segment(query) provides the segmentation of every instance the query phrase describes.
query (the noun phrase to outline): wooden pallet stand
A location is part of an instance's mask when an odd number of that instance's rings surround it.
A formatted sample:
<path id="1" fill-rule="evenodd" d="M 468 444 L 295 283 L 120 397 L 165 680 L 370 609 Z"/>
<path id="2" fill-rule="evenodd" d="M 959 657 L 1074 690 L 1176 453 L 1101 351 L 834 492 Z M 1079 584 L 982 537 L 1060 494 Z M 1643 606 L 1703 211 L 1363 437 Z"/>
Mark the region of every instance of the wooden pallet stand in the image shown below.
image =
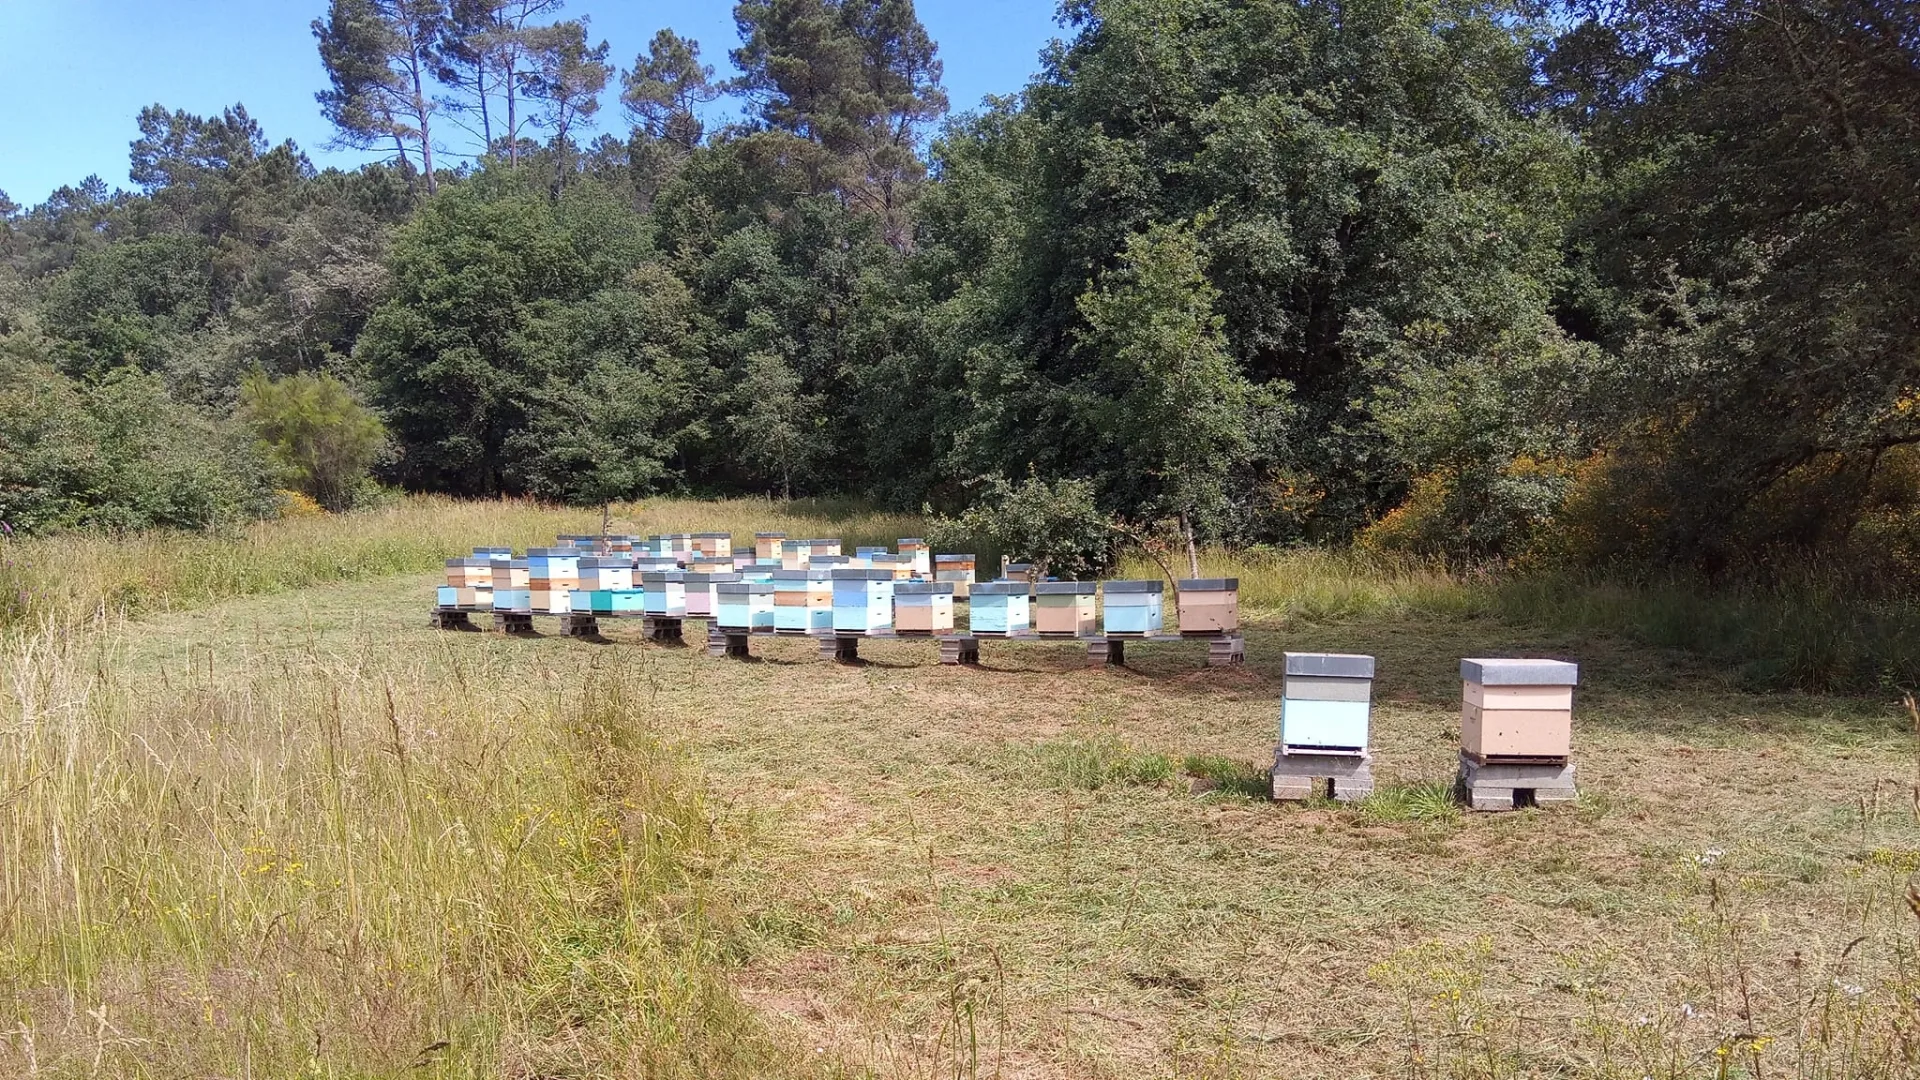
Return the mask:
<path id="1" fill-rule="evenodd" d="M 457 609 L 435 608 L 431 613 L 431 626 L 436 629 L 449 630 L 475 630 L 467 611 Z"/>
<path id="2" fill-rule="evenodd" d="M 958 665 L 977 666 L 980 662 L 979 639 L 970 635 L 939 636 L 940 658 L 941 665 Z"/>
<path id="3" fill-rule="evenodd" d="M 1336 801 L 1349 802 L 1363 800 L 1373 793 L 1374 785 L 1370 752 L 1346 753 L 1328 753 L 1310 749 L 1304 750 L 1282 746 L 1277 753 L 1272 775 L 1272 797 L 1278 801 L 1303 801 L 1313 797 L 1317 790 L 1323 791 Z"/>
<path id="4" fill-rule="evenodd" d="M 495 610 L 493 614 L 493 629 L 508 634 L 530 634 L 534 632 L 532 616 L 530 612 L 516 612 Z"/>
<path id="5" fill-rule="evenodd" d="M 671 617 L 654 615 L 643 615 L 642 620 L 643 636 L 646 640 L 658 643 L 684 644 L 683 618 Z"/>
<path id="6" fill-rule="evenodd" d="M 709 624 L 707 640 L 708 654 L 710 658 L 719 659 L 726 658 L 745 659 L 750 657 L 750 632 L 731 629 L 723 629 L 716 624 Z"/>
<path id="7" fill-rule="evenodd" d="M 560 617 L 560 631 L 565 636 L 575 638 L 591 638 L 601 636 L 597 616 L 589 613 L 568 613 Z"/>
<path id="8" fill-rule="evenodd" d="M 1525 807 L 1572 803 L 1577 799 L 1574 765 L 1569 760 L 1515 759 L 1478 759 L 1462 751 L 1455 795 L 1474 811 L 1507 811 Z"/>
<path id="9" fill-rule="evenodd" d="M 1126 663 L 1125 645 L 1128 638 L 1121 636 L 1102 636 L 1086 638 L 1087 658 L 1088 667 L 1114 666 L 1123 668 Z"/>

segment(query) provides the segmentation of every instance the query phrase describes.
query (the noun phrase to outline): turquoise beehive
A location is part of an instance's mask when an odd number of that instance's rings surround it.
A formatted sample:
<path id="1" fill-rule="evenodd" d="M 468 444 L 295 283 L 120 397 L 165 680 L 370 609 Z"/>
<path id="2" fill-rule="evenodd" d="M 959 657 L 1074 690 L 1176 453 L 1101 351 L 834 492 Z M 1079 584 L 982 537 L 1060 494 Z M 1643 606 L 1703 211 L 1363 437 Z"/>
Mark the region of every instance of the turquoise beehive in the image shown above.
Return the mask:
<path id="1" fill-rule="evenodd" d="M 1329 754 L 1363 754 L 1368 747 L 1371 687 L 1376 662 L 1372 656 L 1341 654 L 1286 653 L 1284 686 L 1279 741 L 1284 751 Z"/>

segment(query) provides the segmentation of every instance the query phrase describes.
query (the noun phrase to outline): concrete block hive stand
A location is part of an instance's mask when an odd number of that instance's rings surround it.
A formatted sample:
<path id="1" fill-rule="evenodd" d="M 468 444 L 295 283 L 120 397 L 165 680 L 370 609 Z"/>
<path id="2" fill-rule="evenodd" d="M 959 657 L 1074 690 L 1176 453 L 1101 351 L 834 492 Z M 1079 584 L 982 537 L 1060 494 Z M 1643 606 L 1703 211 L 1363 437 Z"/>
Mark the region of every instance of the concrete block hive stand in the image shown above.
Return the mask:
<path id="1" fill-rule="evenodd" d="M 1577 796 L 1574 767 L 1570 760 L 1573 692 L 1578 680 L 1578 665 L 1562 661 L 1533 659 L 1465 659 L 1460 663 L 1463 686 L 1461 758 L 1456 792 L 1473 810 L 1492 811 L 1573 801 Z"/>
<path id="2" fill-rule="evenodd" d="M 1326 781 L 1335 800 L 1356 801 L 1373 793 L 1369 740 L 1370 702 L 1375 660 L 1370 656 L 1345 654 L 1285 653 L 1285 688 L 1280 721 L 1280 736 L 1272 778 L 1272 796 L 1277 800 L 1302 800 L 1310 798 L 1319 782 Z"/>

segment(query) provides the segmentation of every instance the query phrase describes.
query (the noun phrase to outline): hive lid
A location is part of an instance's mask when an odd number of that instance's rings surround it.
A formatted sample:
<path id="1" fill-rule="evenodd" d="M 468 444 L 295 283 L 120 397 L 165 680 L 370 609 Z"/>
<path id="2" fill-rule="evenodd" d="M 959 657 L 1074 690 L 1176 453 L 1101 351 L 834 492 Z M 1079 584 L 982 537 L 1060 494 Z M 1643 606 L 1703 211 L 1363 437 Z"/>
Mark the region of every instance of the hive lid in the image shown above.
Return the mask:
<path id="1" fill-rule="evenodd" d="M 862 568 L 835 568 L 830 571 L 832 580 L 839 581 L 888 581 L 892 580 L 891 572 Z"/>
<path id="2" fill-rule="evenodd" d="M 831 581 L 831 571 L 823 569 L 777 569 L 772 572 L 773 580 L 783 582 Z"/>
<path id="3" fill-rule="evenodd" d="M 580 557 L 579 549 L 567 547 L 557 547 L 553 548 L 534 548 L 529 550 L 528 554 L 529 558 L 563 558 L 576 559 Z"/>
<path id="4" fill-rule="evenodd" d="M 1098 582 L 1064 581 L 1066 582 L 1044 582 L 1036 584 L 1033 589 L 1040 595 L 1096 595 L 1098 588 Z"/>
<path id="5" fill-rule="evenodd" d="M 975 584 L 971 590 L 973 595 L 1019 595 L 1024 596 L 1030 593 L 1031 585 L 1024 581 L 996 581 Z"/>
<path id="6" fill-rule="evenodd" d="M 1029 563 L 1009 563 L 1005 565 L 1005 572 L 1009 574 L 1016 573 L 1027 573 L 1033 570 L 1033 564 Z"/>
<path id="7" fill-rule="evenodd" d="M 664 570 L 660 571 L 648 571 L 643 574 L 643 584 L 652 585 L 662 585 L 686 581 L 686 576 L 685 572 L 674 570 Z"/>
<path id="8" fill-rule="evenodd" d="M 780 532 L 761 532 L 755 534 L 756 539 L 786 539 L 787 534 Z"/>
<path id="9" fill-rule="evenodd" d="M 1314 676 L 1365 679 L 1373 678 L 1375 671 L 1375 658 L 1369 655 L 1317 653 L 1297 653 L 1289 652 L 1284 654 L 1285 674 L 1292 676 Z"/>
<path id="10" fill-rule="evenodd" d="M 727 539 L 731 540 L 732 534 L 727 532 L 708 532 L 702 533 L 692 534 L 692 538 L 699 539 Z"/>
<path id="11" fill-rule="evenodd" d="M 1460 668 L 1462 680 L 1492 686 L 1573 686 L 1578 684 L 1578 664 L 1548 659 L 1481 659 L 1462 659 Z"/>
<path id="12" fill-rule="evenodd" d="M 902 546 L 910 545 L 923 546 L 927 543 L 923 538 L 901 538 L 897 541 L 897 545 Z"/>
<path id="13" fill-rule="evenodd" d="M 622 556 L 583 556 L 579 559 L 580 569 L 632 569 L 632 559 Z"/>
<path id="14" fill-rule="evenodd" d="M 948 554 L 934 556 L 936 563 L 972 563 L 976 562 L 976 556 L 971 554 Z"/>
<path id="15" fill-rule="evenodd" d="M 1236 591 L 1239 586 L 1238 578 L 1221 578 L 1219 579 L 1190 579 L 1177 582 L 1177 590 L 1181 592 L 1209 592 Z"/>
<path id="16" fill-rule="evenodd" d="M 446 560 L 446 566 L 450 568 L 481 567 L 491 567 L 493 560 L 482 557 L 461 557 Z"/>
<path id="17" fill-rule="evenodd" d="M 1157 580 L 1148 581 L 1140 580 L 1114 580 L 1101 583 L 1102 588 L 1107 594 L 1122 593 L 1140 593 L 1159 594 L 1164 592 L 1164 583 Z"/>
<path id="18" fill-rule="evenodd" d="M 775 590 L 771 582 L 743 581 L 719 582 L 715 584 L 716 592 L 721 595 L 765 595 L 770 594 Z"/>
<path id="19" fill-rule="evenodd" d="M 952 595 L 954 591 L 954 582 L 924 582 L 908 581 L 897 583 L 895 587 L 895 596 L 908 595 Z"/>

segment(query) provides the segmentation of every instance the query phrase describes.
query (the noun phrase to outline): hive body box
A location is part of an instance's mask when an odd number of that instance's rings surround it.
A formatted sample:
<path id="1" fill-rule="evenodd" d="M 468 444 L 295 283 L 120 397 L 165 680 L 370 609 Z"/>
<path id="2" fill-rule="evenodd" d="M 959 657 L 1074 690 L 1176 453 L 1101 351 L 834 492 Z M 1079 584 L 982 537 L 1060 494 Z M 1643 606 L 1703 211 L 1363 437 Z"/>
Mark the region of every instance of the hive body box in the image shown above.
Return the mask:
<path id="1" fill-rule="evenodd" d="M 969 599 L 971 587 L 976 582 L 976 558 L 972 554 L 936 555 L 934 577 L 936 581 L 951 583 L 954 587 L 955 600 Z"/>
<path id="2" fill-rule="evenodd" d="M 1239 631 L 1238 580 L 1233 578 L 1220 579 L 1196 579 L 1177 582 L 1176 596 L 1179 631 L 1183 634 L 1233 634 Z"/>
<path id="3" fill-rule="evenodd" d="M 589 591 L 612 590 L 625 590 L 634 588 L 634 572 L 629 558 L 606 556 L 582 556 L 578 565 L 578 587 Z"/>
<path id="4" fill-rule="evenodd" d="M 869 634 L 893 629 L 894 584 L 890 570 L 852 568 L 831 570 L 832 604 L 832 628 L 835 632 Z"/>
<path id="5" fill-rule="evenodd" d="M 1564 762 L 1570 756 L 1572 704 L 1579 668 L 1574 664 L 1554 660 L 1464 659 L 1460 665 L 1463 684 L 1462 727 L 1462 751 L 1477 762 L 1522 761 Z"/>
<path id="6" fill-rule="evenodd" d="M 971 590 L 970 605 L 970 630 L 977 634 L 1008 634 L 1026 632 L 1030 627 L 1030 584 L 1024 581 L 996 581 L 976 584 Z"/>
<path id="7" fill-rule="evenodd" d="M 494 559 L 491 564 L 492 579 L 491 583 L 493 590 L 529 589 L 529 560 Z"/>
<path id="8" fill-rule="evenodd" d="M 1364 755 L 1369 744 L 1370 697 L 1376 661 L 1369 655 L 1286 653 L 1280 736 L 1281 753 Z"/>
<path id="9" fill-rule="evenodd" d="M 719 558 L 732 559 L 732 541 L 731 534 L 725 533 L 694 534 L 691 538 L 691 550 L 694 557 Z"/>
<path id="10" fill-rule="evenodd" d="M 479 547 L 472 550 L 475 557 L 493 560 L 510 560 L 512 556 L 512 548 L 486 547 Z"/>
<path id="11" fill-rule="evenodd" d="M 526 588 L 497 588 L 492 591 L 492 605 L 494 611 L 512 613 L 531 613 L 531 591 Z"/>
<path id="12" fill-rule="evenodd" d="M 809 569 L 801 570 L 782 569 L 774 573 L 775 630 L 785 633 L 801 633 L 832 630 L 833 595 L 830 571 Z"/>
<path id="13" fill-rule="evenodd" d="M 610 615 L 628 615 L 644 613 L 645 591 L 637 589 L 621 590 L 574 590 L 569 597 L 570 611 L 581 614 Z"/>
<path id="14" fill-rule="evenodd" d="M 763 563 L 780 564 L 782 559 L 782 547 L 787 538 L 785 533 L 757 533 L 755 537 L 754 557 L 756 562 Z"/>
<path id="15" fill-rule="evenodd" d="M 669 618 L 682 618 L 687 615 L 686 576 L 682 571 L 657 571 L 644 573 L 642 577 L 642 586 L 645 596 L 643 611 L 648 615 Z"/>
<path id="16" fill-rule="evenodd" d="M 826 556 L 837 557 L 842 555 L 842 540 L 833 538 L 815 539 L 809 542 L 809 549 L 812 556 Z"/>
<path id="17" fill-rule="evenodd" d="M 1042 635 L 1082 637 L 1093 635 L 1097 626 L 1096 616 L 1097 582 L 1043 582 L 1035 585 L 1032 615 L 1033 630 Z"/>
<path id="18" fill-rule="evenodd" d="M 752 633 L 772 632 L 775 628 L 774 585 L 770 582 L 733 581 L 715 583 L 716 623 L 721 629 Z"/>
<path id="19" fill-rule="evenodd" d="M 896 633 L 951 633 L 954 628 L 954 585 L 948 582 L 896 582 L 894 586 L 894 620 Z"/>
<path id="20" fill-rule="evenodd" d="M 789 539 L 784 542 L 781 548 L 781 568 L 788 571 L 808 570 L 811 556 L 810 541 Z"/>
<path id="21" fill-rule="evenodd" d="M 491 590 L 466 587 L 440 586 L 437 591 L 438 607 L 464 610 L 491 610 L 492 606 Z"/>
<path id="22" fill-rule="evenodd" d="M 684 611 L 687 616 L 710 616 L 714 614 L 713 599 L 713 574 L 702 571 L 689 570 L 684 575 Z"/>
<path id="23" fill-rule="evenodd" d="M 458 589 L 492 588 L 492 560 L 485 557 L 466 557 L 446 560 L 446 585 Z"/>
<path id="24" fill-rule="evenodd" d="M 901 538 L 897 543 L 898 555 L 908 563 L 908 572 L 910 576 L 922 579 L 931 579 L 933 570 L 931 549 L 923 538 Z"/>
<path id="25" fill-rule="evenodd" d="M 531 609 L 544 613 L 564 613 L 573 610 L 572 593 L 579 587 L 579 570 L 583 557 L 578 549 L 573 547 L 539 548 L 530 550 L 528 560 Z"/>
<path id="26" fill-rule="evenodd" d="M 1103 627 L 1105 633 L 1111 635 L 1147 635 L 1160 632 L 1163 628 L 1163 583 L 1158 581 L 1120 581 L 1103 582 L 1102 589 L 1105 598 Z"/>

